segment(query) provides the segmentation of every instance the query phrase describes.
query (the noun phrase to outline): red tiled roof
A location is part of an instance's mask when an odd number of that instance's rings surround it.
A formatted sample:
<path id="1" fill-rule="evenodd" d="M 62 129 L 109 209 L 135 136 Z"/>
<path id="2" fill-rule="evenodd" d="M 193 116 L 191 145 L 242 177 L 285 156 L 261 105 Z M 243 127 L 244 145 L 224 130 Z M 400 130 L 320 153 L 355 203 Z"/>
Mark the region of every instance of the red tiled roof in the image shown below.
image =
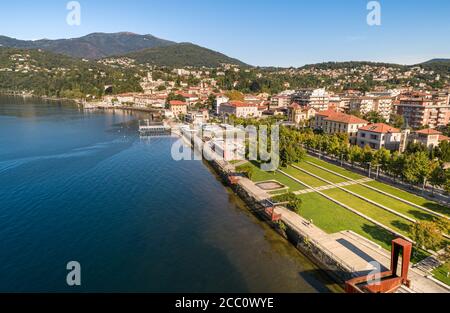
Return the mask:
<path id="1" fill-rule="evenodd" d="M 442 135 L 442 133 L 436 130 L 432 129 L 426 129 L 417 131 L 415 132 L 419 134 L 430 135 Z"/>
<path id="2" fill-rule="evenodd" d="M 389 133 L 400 133 L 400 130 L 389 125 L 382 123 L 375 123 L 377 124 L 372 124 L 359 128 L 359 130 L 367 131 L 375 133 L 380 133 L 384 134 Z"/>
<path id="3" fill-rule="evenodd" d="M 181 106 L 188 105 L 185 102 L 177 100 L 172 100 L 168 103 L 172 106 Z"/>
<path id="4" fill-rule="evenodd" d="M 343 113 L 337 112 L 333 110 L 328 110 L 326 111 L 322 111 L 317 113 L 317 115 L 326 117 L 324 119 L 324 120 L 349 124 L 368 124 L 369 122 L 365 120 L 352 115 L 350 115 Z"/>
<path id="5" fill-rule="evenodd" d="M 226 105 L 237 108 L 238 107 L 255 107 L 255 105 L 247 103 L 240 101 L 231 101 L 225 104 L 221 104 L 223 105 Z"/>
<path id="6" fill-rule="evenodd" d="M 446 136 L 442 135 L 440 135 L 438 140 L 441 141 L 450 141 L 450 138 Z"/>
<path id="7" fill-rule="evenodd" d="M 320 111 L 316 114 L 320 116 L 324 116 L 326 117 L 330 116 L 334 114 L 337 114 L 338 112 L 334 110 L 330 109 L 325 111 Z"/>

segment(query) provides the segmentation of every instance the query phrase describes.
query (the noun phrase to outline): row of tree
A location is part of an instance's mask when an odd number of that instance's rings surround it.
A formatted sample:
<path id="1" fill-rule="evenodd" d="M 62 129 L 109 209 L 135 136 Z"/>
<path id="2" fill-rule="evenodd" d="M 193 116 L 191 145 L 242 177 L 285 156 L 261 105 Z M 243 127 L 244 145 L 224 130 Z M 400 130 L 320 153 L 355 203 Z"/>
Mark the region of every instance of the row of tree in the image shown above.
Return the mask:
<path id="1" fill-rule="evenodd" d="M 428 182 L 432 187 L 442 187 L 450 192 L 450 172 L 446 168 L 445 163 L 450 161 L 450 144 L 447 142 L 442 142 L 439 147 L 431 150 L 422 145 L 410 144 L 404 153 L 392 152 L 384 148 L 375 151 L 368 146 L 362 148 L 358 146 L 349 144 L 348 136 L 344 134 L 336 134 L 332 135 L 315 133 L 309 130 L 305 130 L 300 132 L 298 141 L 306 147 L 312 149 L 316 150 L 346 162 L 366 168 L 371 168 L 380 171 L 396 180 L 398 179 L 413 185 L 421 185 L 425 186 Z"/>

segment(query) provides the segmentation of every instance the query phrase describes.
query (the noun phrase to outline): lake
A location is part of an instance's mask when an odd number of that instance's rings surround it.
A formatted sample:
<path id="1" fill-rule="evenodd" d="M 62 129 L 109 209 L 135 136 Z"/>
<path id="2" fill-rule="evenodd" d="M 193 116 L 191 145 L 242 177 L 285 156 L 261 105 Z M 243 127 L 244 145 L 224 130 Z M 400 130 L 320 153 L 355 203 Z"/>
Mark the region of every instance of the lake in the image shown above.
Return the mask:
<path id="1" fill-rule="evenodd" d="M 221 183 L 207 165 L 200 161 L 174 161 L 171 157 L 171 146 L 178 139 L 171 137 L 140 138 L 137 131 L 138 120 L 147 117 L 142 114 L 119 111 L 104 111 L 86 112 L 71 104 L 45 101 L 31 98 L 0 97 L 0 292 L 332 292 L 340 290 L 327 276 L 285 240 L 248 211 L 243 203 Z M 72 260 L 81 264 L 81 287 L 70 287 L 66 284 L 67 264 Z"/>

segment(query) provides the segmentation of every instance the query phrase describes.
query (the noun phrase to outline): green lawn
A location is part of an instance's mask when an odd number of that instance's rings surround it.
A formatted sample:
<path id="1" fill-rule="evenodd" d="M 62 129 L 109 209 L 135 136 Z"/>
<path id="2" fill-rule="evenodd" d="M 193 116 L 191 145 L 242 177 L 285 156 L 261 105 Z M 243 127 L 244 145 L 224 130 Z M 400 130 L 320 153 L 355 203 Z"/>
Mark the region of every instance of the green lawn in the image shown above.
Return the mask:
<path id="1" fill-rule="evenodd" d="M 450 277 L 448 274 L 450 271 L 450 262 L 444 264 L 433 271 L 434 278 L 438 279 L 439 280 L 448 285 L 450 285 Z"/>
<path id="2" fill-rule="evenodd" d="M 290 192 L 294 192 L 300 190 L 306 189 L 306 186 L 299 183 L 280 173 L 276 172 L 275 173 L 262 171 L 258 166 L 252 163 L 248 163 L 237 168 L 238 171 L 243 166 L 251 165 L 254 170 L 254 177 L 251 179 L 255 182 L 260 182 L 274 180 L 288 187 Z"/>
<path id="3" fill-rule="evenodd" d="M 337 189 L 333 189 L 324 191 L 324 195 L 325 194 L 343 203 L 373 219 L 379 222 L 384 225 L 389 227 L 398 232 L 407 236 L 409 235 L 409 229 L 412 223 L 407 220 L 387 211 L 380 208 L 355 196 L 349 194 L 344 191 Z"/>
<path id="4" fill-rule="evenodd" d="M 352 186 L 343 187 L 350 191 L 354 192 L 367 198 L 378 203 L 394 210 L 400 213 L 417 220 L 433 220 L 434 216 L 424 211 L 388 196 L 384 195 L 380 193 L 370 189 L 362 185 L 352 185 Z"/>
<path id="5" fill-rule="evenodd" d="M 321 177 L 326 180 L 333 183 L 340 183 L 348 181 L 348 179 L 346 179 L 331 173 L 327 171 L 323 170 L 305 162 L 302 162 L 295 165 L 311 173 Z"/>
<path id="6" fill-rule="evenodd" d="M 307 219 L 312 219 L 314 224 L 326 232 L 330 234 L 346 230 L 350 230 L 379 244 L 386 249 L 390 250 L 393 237 L 389 232 L 331 201 L 316 193 L 312 193 L 299 196 L 303 202 L 301 211 L 301 215 Z"/>
<path id="7" fill-rule="evenodd" d="M 328 169 L 345 176 L 351 179 L 361 179 L 366 177 L 347 170 L 343 168 L 327 162 L 322 160 L 320 160 L 311 156 L 306 156 L 305 160 Z"/>
<path id="8" fill-rule="evenodd" d="M 366 183 L 366 185 L 376 188 L 394 195 L 398 197 L 429 209 L 434 211 L 445 215 L 450 217 L 450 208 L 441 205 L 437 203 L 415 195 L 402 190 L 376 181 Z"/>
<path id="9" fill-rule="evenodd" d="M 328 184 L 312 176 L 301 171 L 290 166 L 289 166 L 286 168 L 280 169 L 284 172 L 307 184 L 312 187 L 316 187 L 325 186 Z"/>

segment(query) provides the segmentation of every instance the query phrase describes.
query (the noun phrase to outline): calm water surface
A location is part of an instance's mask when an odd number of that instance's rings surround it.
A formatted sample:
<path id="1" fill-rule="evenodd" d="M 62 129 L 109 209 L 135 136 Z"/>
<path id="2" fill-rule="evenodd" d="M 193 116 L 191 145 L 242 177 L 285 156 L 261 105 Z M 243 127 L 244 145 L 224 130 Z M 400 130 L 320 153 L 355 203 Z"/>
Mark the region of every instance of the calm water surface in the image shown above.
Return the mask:
<path id="1" fill-rule="evenodd" d="M 170 149 L 175 138 L 154 138 L 146 140 L 137 137 L 136 120 L 143 116 L 120 112 L 82 112 L 75 106 L 53 102 L 7 97 L 0 98 L 0 292 L 64 292 L 77 291 L 124 292 L 328 292 L 339 290 L 325 275 L 288 243 L 248 212 L 241 202 L 226 189 L 203 162 L 193 161 L 176 162 L 170 158 Z M 73 260 L 80 262 L 82 269 L 82 287 L 70 288 L 66 285 L 66 264 Z"/>

